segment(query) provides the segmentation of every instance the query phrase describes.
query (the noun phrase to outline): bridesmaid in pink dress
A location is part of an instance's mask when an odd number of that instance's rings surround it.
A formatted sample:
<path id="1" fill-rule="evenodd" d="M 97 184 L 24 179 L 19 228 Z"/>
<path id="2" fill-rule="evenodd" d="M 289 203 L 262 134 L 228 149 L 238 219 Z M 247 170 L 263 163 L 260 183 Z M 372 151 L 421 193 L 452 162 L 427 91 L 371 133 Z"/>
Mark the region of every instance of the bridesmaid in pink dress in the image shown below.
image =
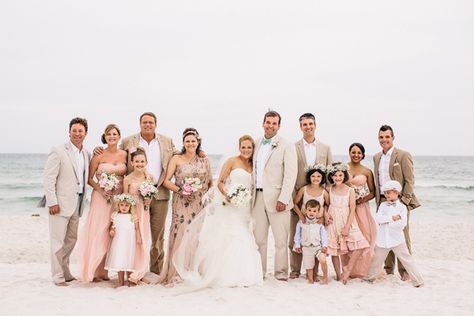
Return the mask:
<path id="1" fill-rule="evenodd" d="M 365 149 L 363 145 L 359 143 L 352 143 L 349 148 L 349 153 L 350 159 L 349 166 L 350 182 L 356 193 L 356 220 L 362 233 L 371 246 L 365 251 L 364 251 L 351 273 L 351 277 L 365 277 L 367 274 L 373 257 L 377 232 L 377 225 L 370 211 L 369 201 L 373 199 L 375 195 L 374 178 L 372 171 L 368 168 L 362 165 L 361 162 L 365 157 Z"/>
<path id="2" fill-rule="evenodd" d="M 127 169 L 126 164 L 127 153 L 117 147 L 120 137 L 120 130 L 115 124 L 109 124 L 106 128 L 102 136 L 102 142 L 108 146 L 106 147 L 101 155 L 94 155 L 90 164 L 88 183 L 93 189 L 91 200 L 90 209 L 86 221 L 79 234 L 78 249 L 81 280 L 84 282 L 96 282 L 109 279 L 107 272 L 104 268 L 106 255 L 110 241 L 109 231 L 110 221 L 110 217 L 113 210 L 113 202 L 107 202 L 116 194 L 122 193 L 122 181 Z M 120 181 L 119 187 L 111 192 L 107 192 L 99 186 L 94 177 L 99 178 L 102 173 L 112 174 L 113 172 Z"/>
<path id="3" fill-rule="evenodd" d="M 150 205 L 151 199 L 144 200 L 139 192 L 139 188 L 142 183 L 146 181 L 152 182 L 152 178 L 147 174 L 146 170 L 147 160 L 145 152 L 141 148 L 131 153 L 131 162 L 134 170 L 124 178 L 124 193 L 128 193 L 136 198 L 137 204 L 135 207 L 135 211 L 137 218 L 139 230 L 142 242 L 136 244 L 136 250 L 133 271 L 128 278 L 129 285 L 134 285 L 138 284 L 149 270 L 151 239 L 150 215 L 148 210 L 145 210 L 145 205 Z"/>

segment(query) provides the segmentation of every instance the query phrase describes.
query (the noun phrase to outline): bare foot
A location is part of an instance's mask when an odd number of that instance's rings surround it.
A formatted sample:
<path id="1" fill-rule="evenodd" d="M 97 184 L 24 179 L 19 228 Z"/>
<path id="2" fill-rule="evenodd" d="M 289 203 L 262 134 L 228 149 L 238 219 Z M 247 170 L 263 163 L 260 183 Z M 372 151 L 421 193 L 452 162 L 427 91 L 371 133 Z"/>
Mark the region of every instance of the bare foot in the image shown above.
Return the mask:
<path id="1" fill-rule="evenodd" d="M 137 286 L 137 283 L 134 282 L 130 280 L 127 280 L 128 285 L 129 287 L 133 287 Z"/>
<path id="2" fill-rule="evenodd" d="M 327 285 L 329 281 L 327 276 L 323 276 L 322 283 L 322 284 Z"/>
<path id="3" fill-rule="evenodd" d="M 65 282 L 58 282 L 53 284 L 57 285 L 55 286 L 61 287 L 65 287 L 70 286 Z"/>
<path id="4" fill-rule="evenodd" d="M 342 282 L 345 286 L 346 285 L 348 281 L 348 278 L 344 277 L 343 276 Z"/>
<path id="5" fill-rule="evenodd" d="M 314 284 L 314 280 L 310 279 L 307 279 L 307 282 L 310 284 Z"/>
<path id="6" fill-rule="evenodd" d="M 405 271 L 401 277 L 401 280 L 404 281 L 409 281 L 410 279 L 410 277 L 408 273 L 406 272 Z"/>
<path id="7" fill-rule="evenodd" d="M 92 281 L 93 283 L 97 283 L 102 281 L 100 278 L 96 277 L 94 277 Z"/>
<path id="8" fill-rule="evenodd" d="M 71 282 L 77 280 L 77 279 L 73 277 L 69 279 L 64 280 L 67 282 Z"/>

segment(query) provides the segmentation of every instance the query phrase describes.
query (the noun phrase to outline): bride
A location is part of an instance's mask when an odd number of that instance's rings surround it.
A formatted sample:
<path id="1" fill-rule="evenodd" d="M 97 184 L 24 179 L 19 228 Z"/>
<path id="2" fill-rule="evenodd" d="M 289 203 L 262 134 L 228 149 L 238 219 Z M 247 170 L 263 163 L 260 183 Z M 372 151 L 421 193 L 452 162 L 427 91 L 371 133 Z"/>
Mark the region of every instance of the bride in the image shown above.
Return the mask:
<path id="1" fill-rule="evenodd" d="M 261 285 L 263 281 L 261 259 L 253 236 L 251 224 L 251 202 L 245 198 L 243 203 L 235 203 L 235 199 L 231 201 L 231 192 L 238 186 L 247 188 L 251 195 L 253 185 L 252 176 L 252 160 L 254 148 L 254 141 L 250 136 L 244 135 L 239 140 L 239 155 L 228 159 L 224 164 L 219 175 L 218 184 L 219 192 L 216 192 L 214 199 L 208 197 L 203 211 L 189 228 L 181 245 L 173 257 L 173 262 L 185 286 L 189 286 L 193 290 L 209 287 L 228 287 Z M 188 247 L 195 247 L 194 255 L 190 256 Z"/>

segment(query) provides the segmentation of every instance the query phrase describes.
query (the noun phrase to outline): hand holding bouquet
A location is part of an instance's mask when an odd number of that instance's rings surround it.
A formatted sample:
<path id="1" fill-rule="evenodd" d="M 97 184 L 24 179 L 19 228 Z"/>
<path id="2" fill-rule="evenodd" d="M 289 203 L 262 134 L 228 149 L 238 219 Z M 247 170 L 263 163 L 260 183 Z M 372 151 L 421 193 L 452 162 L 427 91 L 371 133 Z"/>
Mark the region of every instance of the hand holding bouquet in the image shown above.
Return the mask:
<path id="1" fill-rule="evenodd" d="M 188 196 L 202 188 L 202 183 L 200 179 L 196 177 L 194 178 L 190 177 L 186 177 L 188 178 L 185 178 L 184 182 L 181 188 L 182 189 L 181 192 L 182 195 Z"/>
<path id="2" fill-rule="evenodd" d="M 240 208 L 248 206 L 252 198 L 250 189 L 249 189 L 245 186 L 243 184 L 239 184 L 232 188 L 232 189 L 229 194 L 229 199 L 230 203 L 236 207 Z"/>
<path id="3" fill-rule="evenodd" d="M 141 195 L 145 201 L 150 200 L 157 194 L 158 190 L 154 185 L 154 184 L 149 181 L 146 181 L 142 182 L 139 188 L 139 191 Z M 149 209 L 149 203 L 144 205 L 145 209 L 145 211 L 148 211 Z"/>
<path id="4" fill-rule="evenodd" d="M 118 189 L 120 182 L 119 180 L 114 173 L 110 173 L 110 174 L 106 173 L 102 173 L 99 178 L 98 181 L 99 187 L 103 189 L 106 193 L 111 193 L 113 190 Z M 111 199 L 112 198 L 108 196 L 107 198 L 107 202 L 110 203 Z"/>

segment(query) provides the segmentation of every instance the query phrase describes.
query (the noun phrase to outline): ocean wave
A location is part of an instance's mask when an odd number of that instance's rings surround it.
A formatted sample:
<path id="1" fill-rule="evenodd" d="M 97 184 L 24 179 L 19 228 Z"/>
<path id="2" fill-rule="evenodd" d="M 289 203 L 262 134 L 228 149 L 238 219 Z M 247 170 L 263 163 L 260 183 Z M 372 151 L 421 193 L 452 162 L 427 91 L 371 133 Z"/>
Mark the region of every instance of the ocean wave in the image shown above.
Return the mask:
<path id="1" fill-rule="evenodd" d="M 41 182 L 37 182 L 39 183 L 31 183 L 11 184 L 0 184 L 0 189 L 7 190 L 20 190 L 31 189 L 42 188 L 43 186 Z"/>
<path id="2" fill-rule="evenodd" d="M 461 185 L 417 185 L 416 184 L 416 188 L 425 189 L 437 189 L 454 190 L 473 191 L 474 191 L 474 186 L 470 185 L 463 186 Z"/>

